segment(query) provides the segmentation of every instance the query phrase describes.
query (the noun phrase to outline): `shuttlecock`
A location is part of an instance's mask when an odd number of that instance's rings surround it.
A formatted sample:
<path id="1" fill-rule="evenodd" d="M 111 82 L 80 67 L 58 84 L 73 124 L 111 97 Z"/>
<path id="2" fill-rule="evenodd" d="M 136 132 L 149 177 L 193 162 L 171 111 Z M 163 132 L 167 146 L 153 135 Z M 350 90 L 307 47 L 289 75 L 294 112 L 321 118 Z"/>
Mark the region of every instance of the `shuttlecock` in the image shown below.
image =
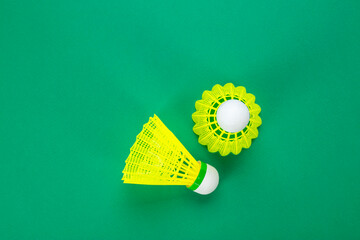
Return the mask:
<path id="1" fill-rule="evenodd" d="M 192 116 L 195 123 L 193 130 L 199 137 L 199 144 L 207 145 L 209 152 L 219 152 L 223 157 L 231 153 L 236 155 L 241 152 L 242 148 L 249 148 L 254 138 L 258 137 L 258 132 L 257 128 L 262 124 L 259 114 L 261 110 L 260 106 L 255 103 L 255 96 L 247 92 L 243 86 L 235 87 L 231 82 L 222 87 L 218 84 L 213 87 L 211 91 L 204 91 L 202 98 L 195 103 L 196 112 Z"/>
<path id="2" fill-rule="evenodd" d="M 123 179 L 124 183 L 152 185 L 184 185 L 196 192 L 204 195 L 209 194 L 215 190 L 219 181 L 219 176 L 217 170 L 212 166 L 202 162 L 196 161 L 175 136 L 162 122 L 155 114 L 143 127 L 142 131 L 138 135 L 134 144 L 130 150 L 130 154 L 126 161 L 126 165 L 123 171 Z"/>

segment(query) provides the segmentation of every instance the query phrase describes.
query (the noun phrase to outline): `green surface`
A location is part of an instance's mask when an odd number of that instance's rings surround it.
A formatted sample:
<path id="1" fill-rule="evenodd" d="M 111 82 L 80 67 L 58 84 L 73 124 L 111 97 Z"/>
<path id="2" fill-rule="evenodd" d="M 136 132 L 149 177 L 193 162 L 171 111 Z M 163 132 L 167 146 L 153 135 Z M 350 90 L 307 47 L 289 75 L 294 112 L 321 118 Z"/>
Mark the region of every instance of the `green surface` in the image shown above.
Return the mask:
<path id="1" fill-rule="evenodd" d="M 107 1 L 1 1 L 0 7 L 0 239 L 271 239 L 360 239 L 360 156 L 359 151 L 360 1 L 352 1 Z M 185 187 L 124 185 L 121 181 L 123 167 L 130 148 L 143 125 L 155 112 L 196 158 L 218 168 L 221 180 L 218 189 L 211 196 L 200 196 Z M 245 86 L 262 108 L 261 117 L 263 121 L 258 138 L 249 149 L 236 156 L 221 157 L 207 152 L 206 148 L 197 143 L 197 136 L 192 132 L 194 105 L 204 91 L 217 83 L 224 84 L 228 82 Z"/>

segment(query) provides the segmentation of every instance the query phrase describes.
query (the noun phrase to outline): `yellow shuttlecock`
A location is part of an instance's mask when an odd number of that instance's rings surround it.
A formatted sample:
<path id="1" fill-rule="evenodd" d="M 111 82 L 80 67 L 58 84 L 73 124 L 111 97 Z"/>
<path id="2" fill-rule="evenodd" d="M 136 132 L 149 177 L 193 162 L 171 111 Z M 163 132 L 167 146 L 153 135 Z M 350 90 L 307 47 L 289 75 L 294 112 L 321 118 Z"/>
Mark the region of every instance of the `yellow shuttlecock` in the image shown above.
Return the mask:
<path id="1" fill-rule="evenodd" d="M 192 116 L 195 123 L 193 130 L 199 137 L 199 144 L 207 145 L 209 152 L 219 152 L 223 157 L 231 153 L 236 155 L 241 152 L 242 148 L 249 148 L 253 139 L 258 136 L 258 132 L 257 128 L 262 124 L 259 114 L 261 110 L 260 106 L 255 103 L 255 96 L 249 93 L 246 93 L 246 89 L 242 86 L 236 87 L 230 82 L 223 87 L 217 84 L 213 87 L 211 91 L 204 91 L 202 98 L 195 103 L 196 112 Z"/>
<path id="2" fill-rule="evenodd" d="M 142 131 L 138 135 L 134 144 L 130 150 L 130 154 L 126 161 L 126 165 L 123 171 L 123 179 L 124 183 L 154 185 L 185 185 L 190 189 L 200 194 L 209 194 L 215 190 L 219 181 L 219 176 L 217 170 L 212 166 L 202 162 L 195 160 L 175 136 L 162 122 L 155 114 L 143 127 Z"/>

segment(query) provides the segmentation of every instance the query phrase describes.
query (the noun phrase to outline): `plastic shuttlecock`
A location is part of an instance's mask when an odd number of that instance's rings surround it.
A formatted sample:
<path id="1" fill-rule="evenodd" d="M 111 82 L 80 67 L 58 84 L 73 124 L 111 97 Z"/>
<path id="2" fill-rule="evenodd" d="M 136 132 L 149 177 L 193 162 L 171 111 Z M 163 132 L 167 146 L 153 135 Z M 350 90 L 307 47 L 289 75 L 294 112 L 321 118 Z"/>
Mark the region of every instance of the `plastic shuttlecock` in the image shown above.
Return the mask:
<path id="1" fill-rule="evenodd" d="M 207 146 L 210 152 L 219 152 L 223 157 L 231 153 L 236 155 L 241 152 L 242 148 L 250 148 L 252 140 L 258 136 L 258 132 L 257 128 L 263 123 L 259 115 L 261 110 L 260 106 L 255 103 L 255 96 L 249 93 L 246 93 L 246 89 L 242 86 L 236 87 L 231 82 L 224 86 L 216 85 L 209 91 L 204 91 L 202 98 L 195 103 L 196 112 L 192 116 L 195 123 L 193 130 L 199 137 L 199 143 Z"/>
<path id="2" fill-rule="evenodd" d="M 200 194 L 209 194 L 215 190 L 219 181 L 219 176 L 217 170 L 212 166 L 202 162 L 195 160 L 175 136 L 162 122 L 155 114 L 143 127 L 142 131 L 138 135 L 134 144 L 130 150 L 130 154 L 126 161 L 126 165 L 123 171 L 123 179 L 124 183 L 155 185 L 185 185 L 190 189 Z"/>

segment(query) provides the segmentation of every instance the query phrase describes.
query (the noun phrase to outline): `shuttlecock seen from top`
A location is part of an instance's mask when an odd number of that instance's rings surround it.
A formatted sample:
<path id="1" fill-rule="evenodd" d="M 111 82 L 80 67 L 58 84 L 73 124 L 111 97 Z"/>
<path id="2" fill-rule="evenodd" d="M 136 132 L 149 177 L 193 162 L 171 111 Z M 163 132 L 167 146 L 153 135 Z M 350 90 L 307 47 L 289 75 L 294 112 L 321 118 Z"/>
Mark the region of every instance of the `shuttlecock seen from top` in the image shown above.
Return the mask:
<path id="1" fill-rule="evenodd" d="M 261 111 L 260 106 L 255 103 L 255 96 L 246 92 L 245 88 L 241 86 L 235 87 L 231 82 L 223 86 L 216 84 L 211 91 L 203 91 L 202 98 L 195 103 L 196 112 L 193 113 L 192 118 L 195 123 L 193 130 L 199 137 L 199 143 L 206 146 L 210 152 L 219 152 L 223 157 L 231 153 L 236 155 L 240 153 L 243 148 L 249 148 L 254 138 L 258 137 L 258 127 L 263 123 L 259 115 Z"/>

